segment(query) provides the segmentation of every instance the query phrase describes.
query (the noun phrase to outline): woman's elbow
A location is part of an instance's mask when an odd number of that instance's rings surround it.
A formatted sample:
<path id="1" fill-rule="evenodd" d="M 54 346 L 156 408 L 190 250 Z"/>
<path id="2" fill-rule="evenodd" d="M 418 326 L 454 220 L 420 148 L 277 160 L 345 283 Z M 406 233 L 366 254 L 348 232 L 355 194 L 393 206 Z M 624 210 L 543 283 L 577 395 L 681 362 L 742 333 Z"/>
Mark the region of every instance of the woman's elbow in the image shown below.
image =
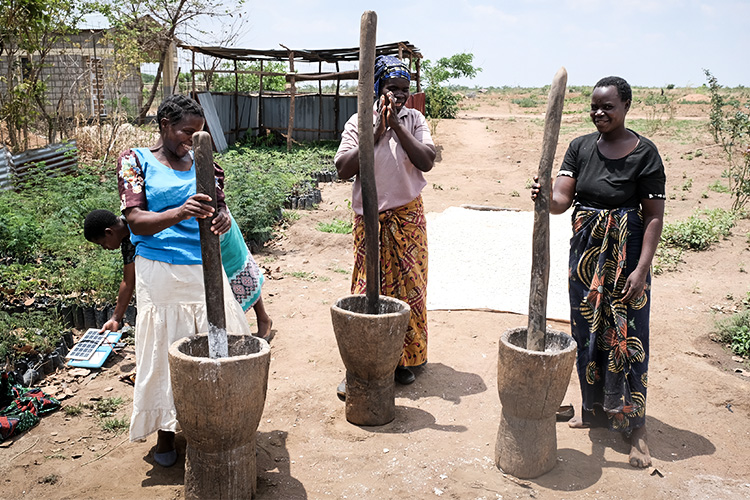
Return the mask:
<path id="1" fill-rule="evenodd" d="M 434 166 L 435 160 L 436 160 L 437 152 L 434 146 L 428 146 L 423 164 L 423 168 L 421 169 L 423 172 L 427 172 L 431 171 Z"/>

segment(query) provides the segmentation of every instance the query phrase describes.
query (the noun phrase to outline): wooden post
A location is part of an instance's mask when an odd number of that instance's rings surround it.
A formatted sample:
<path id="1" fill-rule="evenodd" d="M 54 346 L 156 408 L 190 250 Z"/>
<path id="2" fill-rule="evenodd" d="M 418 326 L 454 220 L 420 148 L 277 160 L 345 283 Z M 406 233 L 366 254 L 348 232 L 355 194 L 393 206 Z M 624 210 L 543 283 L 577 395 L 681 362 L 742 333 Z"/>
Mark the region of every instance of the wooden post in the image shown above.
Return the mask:
<path id="1" fill-rule="evenodd" d="M 420 58 L 417 57 L 415 64 L 416 70 L 416 92 L 419 93 L 421 92 L 421 83 Z"/>
<path id="2" fill-rule="evenodd" d="M 260 61 L 259 89 L 257 110 L 258 114 L 257 124 L 258 128 L 258 134 L 259 136 L 263 126 L 263 117 L 262 113 L 263 107 L 263 60 Z"/>
<path id="3" fill-rule="evenodd" d="M 208 334 L 209 354 L 210 358 L 228 357 L 228 350 L 224 302 L 221 255 L 219 237 L 211 231 L 212 218 L 198 219 L 201 245 L 202 266 L 203 270 L 207 315 L 209 330 Z M 213 147 L 211 138 L 209 133 L 201 131 L 193 134 L 194 151 L 196 170 L 196 192 L 210 195 L 212 202 L 205 202 L 216 210 L 216 182 L 213 161 Z"/>
<path id="4" fill-rule="evenodd" d="M 239 107 L 238 103 L 239 81 L 237 60 L 234 60 L 235 83 L 234 102 L 235 123 L 234 130 L 234 140 L 235 142 L 239 140 Z"/>
<path id="5" fill-rule="evenodd" d="M 179 78 L 181 71 L 181 67 L 178 67 L 175 76 L 173 86 L 173 93 L 175 94 L 179 94 Z"/>
<path id="6" fill-rule="evenodd" d="M 290 85 L 291 83 L 290 93 L 289 116 L 287 134 L 287 151 L 291 150 L 293 138 L 292 137 L 294 127 L 295 109 L 296 85 L 296 80 L 294 74 L 294 52 L 289 50 L 289 63 Z"/>
<path id="7" fill-rule="evenodd" d="M 361 17 L 358 95 L 359 164 L 359 175 L 361 183 L 365 232 L 365 247 L 367 314 L 377 314 L 380 291 L 379 223 L 378 203 L 374 172 L 374 149 L 373 118 L 374 70 L 376 39 L 377 15 L 372 11 L 365 11 Z"/>
<path id="8" fill-rule="evenodd" d="M 197 99 L 196 85 L 195 74 L 195 52 L 193 49 L 192 54 L 192 63 L 191 74 L 192 92 L 192 96 L 190 96 L 194 99 Z"/>
<path id="9" fill-rule="evenodd" d="M 545 351 L 546 316 L 547 298 L 549 278 L 550 244 L 549 210 L 550 204 L 550 190 L 545 188 L 540 190 L 535 203 L 532 251 L 532 260 L 527 337 L 527 350 Z M 567 78 L 567 72 L 563 66 L 554 76 L 548 98 L 542 149 L 538 172 L 539 181 L 545 186 L 550 182 L 561 122 Z"/>
<path id="10" fill-rule="evenodd" d="M 334 126 L 335 134 L 334 139 L 338 139 L 340 131 L 339 128 L 340 97 L 340 85 L 341 81 L 340 78 L 337 78 L 336 83 L 336 90 L 334 100 Z M 337 60 L 336 65 L 336 73 L 339 74 L 339 64 Z"/>
<path id="11" fill-rule="evenodd" d="M 319 93 L 319 113 L 317 141 L 321 141 L 321 134 L 323 127 L 323 102 L 322 85 L 322 81 L 318 79 Z M 319 62 L 319 73 L 322 73 L 322 62 Z"/>

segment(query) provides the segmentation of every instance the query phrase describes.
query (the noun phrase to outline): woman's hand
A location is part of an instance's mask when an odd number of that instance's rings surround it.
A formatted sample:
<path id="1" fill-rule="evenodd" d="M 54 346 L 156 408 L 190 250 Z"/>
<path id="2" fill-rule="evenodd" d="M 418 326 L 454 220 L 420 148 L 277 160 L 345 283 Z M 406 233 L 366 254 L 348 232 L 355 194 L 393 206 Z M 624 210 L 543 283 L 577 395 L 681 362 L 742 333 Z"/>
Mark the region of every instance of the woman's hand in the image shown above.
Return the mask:
<path id="1" fill-rule="evenodd" d="M 210 202 L 211 198 L 207 194 L 197 193 L 189 198 L 178 210 L 178 214 L 181 220 L 186 220 L 194 216 L 197 219 L 202 219 L 213 216 L 214 208 L 201 202 Z"/>
<path id="2" fill-rule="evenodd" d="M 531 186 L 530 193 L 531 191 L 531 199 L 535 202 L 540 192 L 541 186 L 541 185 L 538 181 L 538 176 L 534 176 L 533 178 L 534 182 Z"/>
<path id="3" fill-rule="evenodd" d="M 639 298 L 643 294 L 646 284 L 646 278 L 648 273 L 648 269 L 644 270 L 637 267 L 628 277 L 623 288 L 623 295 L 622 299 L 624 303 L 629 303 Z"/>
<path id="4" fill-rule="evenodd" d="M 387 115 L 387 108 L 385 105 L 385 97 L 381 95 L 379 99 L 378 112 L 377 117 L 374 126 L 374 141 L 376 144 L 384 134 L 387 128 L 387 124 L 388 120 Z"/>
<path id="5" fill-rule="evenodd" d="M 576 181 L 572 177 L 566 176 L 558 176 L 553 184 L 550 178 L 549 199 L 549 208 L 550 214 L 560 214 L 565 212 L 572 204 L 575 192 Z M 543 187 L 539 181 L 538 176 L 533 176 L 534 182 L 531 186 L 530 191 L 532 200 L 536 202 Z"/>
<path id="6" fill-rule="evenodd" d="M 396 108 L 396 101 L 393 93 L 389 91 L 386 95 L 381 98 L 387 103 L 386 110 L 386 115 L 388 127 L 393 129 L 397 129 L 401 126 L 400 122 Z"/>
<path id="7" fill-rule="evenodd" d="M 231 219 L 229 215 L 225 209 L 220 209 L 216 216 L 213 220 L 211 230 L 214 234 L 219 235 L 226 233 L 230 229 L 231 225 Z"/>

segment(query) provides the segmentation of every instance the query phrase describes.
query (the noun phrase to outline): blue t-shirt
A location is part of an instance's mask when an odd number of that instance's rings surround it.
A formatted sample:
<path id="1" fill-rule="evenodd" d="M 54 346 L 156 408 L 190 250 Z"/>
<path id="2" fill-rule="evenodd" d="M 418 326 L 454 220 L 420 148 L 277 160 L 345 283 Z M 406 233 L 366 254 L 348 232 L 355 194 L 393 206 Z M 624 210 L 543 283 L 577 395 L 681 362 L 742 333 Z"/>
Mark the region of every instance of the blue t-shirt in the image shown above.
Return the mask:
<path id="1" fill-rule="evenodd" d="M 156 159 L 148 148 L 139 148 L 131 150 L 137 155 L 142 171 L 149 212 L 162 212 L 183 205 L 192 195 L 196 194 L 196 173 L 194 161 L 189 171 L 178 171 L 164 165 Z M 191 217 L 159 232 L 151 236 L 131 235 L 131 241 L 136 247 L 136 255 L 140 255 L 147 259 L 180 265 L 202 264 L 199 228 L 197 219 Z"/>

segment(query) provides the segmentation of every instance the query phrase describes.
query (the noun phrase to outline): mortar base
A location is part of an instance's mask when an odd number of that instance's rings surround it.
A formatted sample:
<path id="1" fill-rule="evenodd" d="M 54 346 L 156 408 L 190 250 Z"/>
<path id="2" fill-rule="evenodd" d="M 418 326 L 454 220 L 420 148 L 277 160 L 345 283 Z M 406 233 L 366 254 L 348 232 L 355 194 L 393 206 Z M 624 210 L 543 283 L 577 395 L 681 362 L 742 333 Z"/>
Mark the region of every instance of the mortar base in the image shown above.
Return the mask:
<path id="1" fill-rule="evenodd" d="M 230 450 L 213 453 L 201 451 L 188 443 L 186 450 L 185 475 L 185 500 L 220 499 L 252 499 L 256 492 L 256 440 L 254 436 L 251 441 L 243 446 Z"/>
<path id="2" fill-rule="evenodd" d="M 387 424 L 395 419 L 395 388 L 393 374 L 381 379 L 367 380 L 359 378 L 347 371 L 346 378 L 346 405 L 345 410 L 347 421 L 356 425 L 375 426 Z"/>
<path id="3" fill-rule="evenodd" d="M 535 478 L 550 471 L 556 463 L 557 446 L 555 422 L 554 414 L 551 418 L 535 419 L 517 418 L 503 411 L 501 415 L 495 449 L 496 465 L 506 473 L 522 479 L 528 479 Z"/>

